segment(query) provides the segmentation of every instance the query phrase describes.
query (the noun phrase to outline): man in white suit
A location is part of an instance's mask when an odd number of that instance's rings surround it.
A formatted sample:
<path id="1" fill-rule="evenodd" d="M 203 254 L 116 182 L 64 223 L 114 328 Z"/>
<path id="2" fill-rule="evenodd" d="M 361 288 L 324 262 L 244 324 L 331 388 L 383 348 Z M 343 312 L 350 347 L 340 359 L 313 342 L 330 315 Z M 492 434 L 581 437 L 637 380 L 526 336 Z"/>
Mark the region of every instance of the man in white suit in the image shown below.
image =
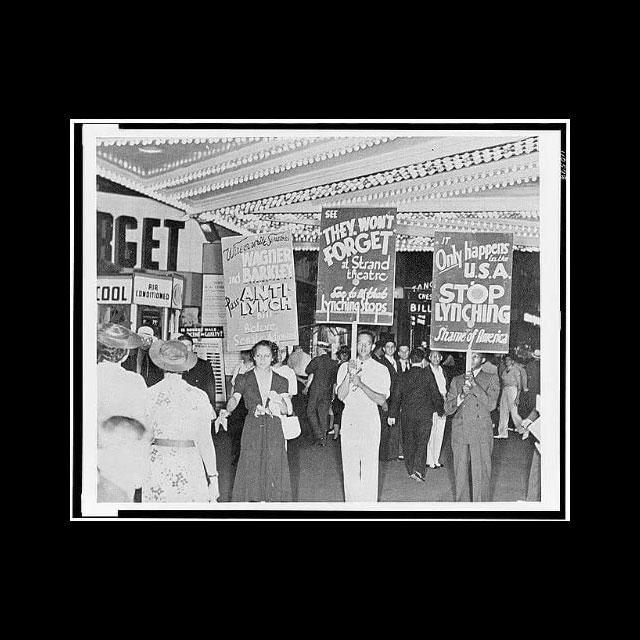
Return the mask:
<path id="1" fill-rule="evenodd" d="M 387 368 L 371 356 L 374 342 L 373 334 L 364 330 L 358 336 L 357 347 L 358 359 L 341 364 L 337 376 L 337 396 L 344 404 L 340 434 L 345 498 L 345 502 L 376 502 L 378 498 L 378 458 L 381 428 L 380 415 L 378 409 L 389 398 L 391 386 L 390 376 Z"/>
<path id="2" fill-rule="evenodd" d="M 427 448 L 427 465 L 433 469 L 443 467 L 439 460 L 444 432 L 446 421 L 446 414 L 439 415 L 434 411 L 432 419 L 432 429 Z M 442 359 L 442 354 L 438 351 L 432 350 L 429 354 L 427 368 L 433 376 L 439 391 L 445 401 L 448 388 L 448 383 L 441 365 Z"/>

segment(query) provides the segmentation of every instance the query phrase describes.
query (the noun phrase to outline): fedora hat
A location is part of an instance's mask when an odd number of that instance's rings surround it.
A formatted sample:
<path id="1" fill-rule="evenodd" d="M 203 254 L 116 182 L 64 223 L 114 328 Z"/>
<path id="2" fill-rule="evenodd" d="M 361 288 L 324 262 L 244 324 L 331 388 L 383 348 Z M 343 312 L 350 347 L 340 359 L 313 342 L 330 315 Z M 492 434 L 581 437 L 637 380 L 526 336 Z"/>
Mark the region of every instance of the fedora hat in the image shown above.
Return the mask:
<path id="1" fill-rule="evenodd" d="M 99 343 L 109 347 L 125 349 L 132 349 L 140 347 L 143 343 L 142 338 L 125 327 L 121 325 L 113 323 L 105 323 L 98 325 L 97 333 L 97 339 Z"/>
<path id="2" fill-rule="evenodd" d="M 197 361 L 197 356 L 182 343 L 176 340 L 163 341 L 157 339 L 151 346 L 149 350 L 149 355 L 151 359 L 157 366 L 166 371 L 173 372 L 182 372 L 187 371 L 193 368 Z"/>

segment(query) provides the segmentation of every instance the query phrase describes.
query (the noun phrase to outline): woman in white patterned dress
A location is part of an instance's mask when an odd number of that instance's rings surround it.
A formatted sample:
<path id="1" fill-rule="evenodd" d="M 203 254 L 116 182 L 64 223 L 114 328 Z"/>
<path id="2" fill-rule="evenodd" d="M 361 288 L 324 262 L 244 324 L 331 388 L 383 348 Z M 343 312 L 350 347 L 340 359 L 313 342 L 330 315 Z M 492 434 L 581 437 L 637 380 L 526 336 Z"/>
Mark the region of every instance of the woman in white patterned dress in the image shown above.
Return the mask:
<path id="1" fill-rule="evenodd" d="M 151 346 L 149 354 L 153 362 L 164 370 L 164 379 L 148 389 L 150 418 L 149 427 L 153 429 L 154 439 L 151 444 L 149 463 L 142 494 L 142 502 L 199 502 L 216 501 L 219 496 L 216 457 L 211 435 L 211 422 L 216 416 L 206 393 L 182 380 L 182 372 L 192 369 L 198 357 L 178 341 L 158 341 Z"/>

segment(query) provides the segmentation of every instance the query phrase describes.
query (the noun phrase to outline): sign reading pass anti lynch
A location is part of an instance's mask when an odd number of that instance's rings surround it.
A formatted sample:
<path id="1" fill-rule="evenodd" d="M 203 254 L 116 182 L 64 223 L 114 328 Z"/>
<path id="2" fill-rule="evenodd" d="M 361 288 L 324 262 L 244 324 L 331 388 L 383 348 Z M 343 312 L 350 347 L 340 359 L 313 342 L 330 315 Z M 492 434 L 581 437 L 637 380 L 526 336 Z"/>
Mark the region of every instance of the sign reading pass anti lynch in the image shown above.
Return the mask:
<path id="1" fill-rule="evenodd" d="M 396 210 L 384 208 L 342 208 L 322 210 L 319 245 L 320 249 L 318 268 L 318 286 L 316 308 L 316 321 L 320 323 L 344 323 L 359 322 L 365 324 L 393 325 L 393 298 L 395 282 L 395 234 Z"/>
<path id="2" fill-rule="evenodd" d="M 295 345 L 299 342 L 297 316 L 296 287 L 292 237 L 290 232 L 285 231 L 239 237 L 233 236 L 222 237 L 222 256 L 224 280 L 224 302 L 226 313 L 225 322 L 227 331 L 226 347 L 229 352 L 238 351 L 249 348 L 260 340 L 269 340 L 282 345 Z"/>

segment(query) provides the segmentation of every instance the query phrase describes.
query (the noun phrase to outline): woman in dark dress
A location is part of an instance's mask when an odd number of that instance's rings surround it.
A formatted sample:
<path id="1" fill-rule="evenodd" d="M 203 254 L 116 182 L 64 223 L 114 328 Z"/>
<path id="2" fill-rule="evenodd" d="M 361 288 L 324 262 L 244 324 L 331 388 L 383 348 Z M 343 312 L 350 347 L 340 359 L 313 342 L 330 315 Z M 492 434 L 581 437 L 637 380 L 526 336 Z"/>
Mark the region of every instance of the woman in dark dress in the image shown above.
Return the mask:
<path id="1" fill-rule="evenodd" d="M 227 403 L 226 409 L 221 410 L 218 421 L 224 422 L 243 397 L 248 412 L 244 422 L 239 459 L 232 494 L 232 502 L 283 502 L 292 500 L 291 484 L 284 436 L 279 415 L 287 413 L 286 405 L 282 400 L 282 394 L 288 393 L 288 380 L 272 371 L 273 357 L 270 341 L 260 341 L 251 349 L 255 368 L 245 374 L 237 376 L 233 394 Z"/>

